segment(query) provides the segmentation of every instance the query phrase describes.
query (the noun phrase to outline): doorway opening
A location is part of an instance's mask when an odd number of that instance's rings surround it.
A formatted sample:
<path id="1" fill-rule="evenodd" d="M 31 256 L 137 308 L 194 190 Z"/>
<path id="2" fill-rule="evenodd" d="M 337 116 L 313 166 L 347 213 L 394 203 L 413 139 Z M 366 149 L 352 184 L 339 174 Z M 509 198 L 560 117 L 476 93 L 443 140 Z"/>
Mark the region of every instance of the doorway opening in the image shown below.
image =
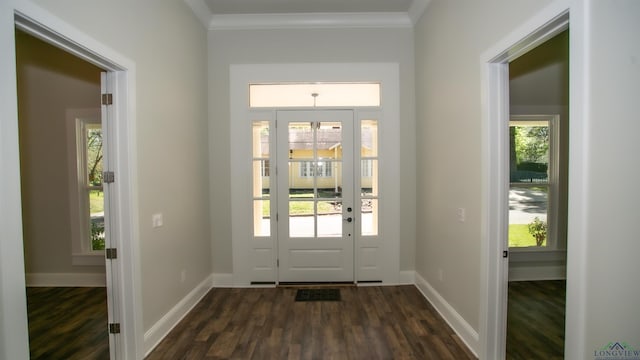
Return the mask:
<path id="1" fill-rule="evenodd" d="M 12 12 L 11 31 L 20 30 L 60 49 L 107 72 L 101 74 L 98 96 L 98 105 L 101 109 L 104 140 L 103 168 L 106 172 L 117 175 L 116 180 L 104 183 L 104 231 L 96 231 L 96 238 L 104 237 L 106 254 L 100 258 L 105 270 L 101 277 L 106 284 L 109 348 L 110 358 L 140 358 L 142 347 L 142 324 L 140 304 L 140 275 L 138 263 L 138 237 L 135 231 L 136 220 L 133 214 L 135 194 L 131 179 L 135 174 L 134 157 L 130 158 L 135 140 L 130 138 L 134 124 L 131 108 L 135 86 L 135 76 L 129 76 L 135 64 L 91 38 L 33 6 L 10 6 L 6 9 Z M 11 305 L 12 314 L 4 313 L 11 324 L 13 330 L 10 334 L 3 328 L 2 341 L 5 346 L 3 350 L 13 358 L 28 358 L 29 346 L 24 277 L 16 274 L 11 283 L 2 284 L 7 290 L 4 294 L 12 293 Z M 2 204 L 4 209 L 21 209 L 20 183 L 18 114 L 17 107 L 7 109 L 8 116 L 2 118 L 3 135 L 8 145 L 2 155 L 9 181 L 1 183 L 3 195 L 17 190 L 18 195 L 8 198 L 8 202 Z M 22 250 L 24 246 L 22 230 L 23 224 L 28 226 L 29 218 L 14 214 L 5 229 L 14 236 L 8 240 L 10 247 Z M 24 274 L 23 250 L 18 253 L 2 252 L 2 261 L 9 271 Z M 18 92 L 10 80 L 3 88 L 3 92 L 9 96 L 7 104 L 18 101 Z M 15 37 L 6 43 L 15 50 Z M 80 263 L 88 260 L 81 255 Z M 15 58 L 8 63 L 15 65 Z M 52 98 L 59 94 L 51 93 Z M 66 137 L 63 130 L 62 138 Z"/>
<path id="2" fill-rule="evenodd" d="M 565 7 L 549 7 L 516 30 L 492 49 L 483 54 L 483 85 L 485 89 L 483 120 L 485 127 L 485 160 L 487 165 L 483 177 L 486 181 L 483 202 L 488 205 L 484 217 L 482 283 L 481 326 L 480 333 L 482 347 L 481 358 L 505 358 L 506 352 L 508 283 L 510 270 L 509 265 L 512 258 L 517 257 L 517 251 L 511 251 L 508 244 L 509 232 L 510 145 L 509 127 L 511 112 L 509 101 L 509 64 L 543 43 L 568 29 L 569 25 L 569 9 Z M 538 110 L 537 114 L 555 114 L 555 112 L 542 111 Z M 552 253 L 541 255 L 546 258 Z"/>
<path id="3" fill-rule="evenodd" d="M 83 357 L 94 354 L 101 358 L 109 358 L 109 346 L 105 258 L 105 203 L 102 182 L 103 136 L 100 111 L 101 68 L 73 56 L 22 31 L 16 30 L 16 54 L 22 195 L 25 270 L 30 350 L 30 358 L 35 359 L 50 357 L 64 358 L 71 354 Z M 70 107 L 79 107 L 86 110 L 74 110 Z"/>
<path id="4" fill-rule="evenodd" d="M 535 355 L 540 358 L 562 358 L 564 353 L 567 234 L 569 107 L 569 30 L 565 30 L 509 63 L 509 95 L 510 105 L 509 134 L 509 217 L 508 244 L 510 253 L 508 294 L 506 359 Z"/>

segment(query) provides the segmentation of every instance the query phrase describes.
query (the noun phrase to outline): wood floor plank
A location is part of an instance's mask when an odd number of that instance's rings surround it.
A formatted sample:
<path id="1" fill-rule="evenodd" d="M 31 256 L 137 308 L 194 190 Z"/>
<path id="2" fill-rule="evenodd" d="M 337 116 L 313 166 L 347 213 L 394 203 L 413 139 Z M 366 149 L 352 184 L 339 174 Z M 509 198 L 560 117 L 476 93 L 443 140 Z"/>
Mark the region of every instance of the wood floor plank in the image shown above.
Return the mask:
<path id="1" fill-rule="evenodd" d="M 562 279 L 552 281 L 544 281 L 510 282 L 508 292 L 507 343 L 507 359 L 519 360 L 542 359 L 562 359 L 564 354 L 564 331 L 566 282 Z"/>
<path id="2" fill-rule="evenodd" d="M 168 359 L 313 359 L 474 359 L 472 354 L 414 286 L 393 286 L 389 287 L 340 287 L 342 301 L 294 302 L 296 288 L 233 289 L 212 289 L 202 300 L 174 329 L 146 359 L 151 360 Z"/>
<path id="3" fill-rule="evenodd" d="M 28 314 L 30 359 L 82 359 L 95 360 L 109 359 L 109 350 L 107 326 L 108 322 L 106 295 L 106 288 L 94 287 L 90 288 L 70 287 L 30 287 L 26 288 Z"/>

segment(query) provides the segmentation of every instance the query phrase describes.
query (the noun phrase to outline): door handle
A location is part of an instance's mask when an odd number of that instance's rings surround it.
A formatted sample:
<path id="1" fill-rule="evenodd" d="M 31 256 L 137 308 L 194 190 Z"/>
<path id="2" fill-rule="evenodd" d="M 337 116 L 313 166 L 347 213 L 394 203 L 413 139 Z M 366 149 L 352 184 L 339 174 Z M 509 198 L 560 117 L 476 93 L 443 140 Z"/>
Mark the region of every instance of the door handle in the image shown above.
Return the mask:
<path id="1" fill-rule="evenodd" d="M 351 223 L 353 220 L 353 218 L 351 217 L 347 217 L 349 218 L 345 218 L 344 221 Z"/>

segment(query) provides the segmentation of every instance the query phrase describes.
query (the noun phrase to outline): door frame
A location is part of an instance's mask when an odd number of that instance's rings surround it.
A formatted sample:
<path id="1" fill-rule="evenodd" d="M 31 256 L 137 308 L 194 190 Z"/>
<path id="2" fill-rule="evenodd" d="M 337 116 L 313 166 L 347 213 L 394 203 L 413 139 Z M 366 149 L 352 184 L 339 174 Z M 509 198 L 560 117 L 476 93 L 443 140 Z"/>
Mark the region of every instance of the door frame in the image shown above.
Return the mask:
<path id="1" fill-rule="evenodd" d="M 584 256 L 579 225 L 584 218 L 583 201 L 579 195 L 584 188 L 584 179 L 579 176 L 586 167 L 586 153 L 584 149 L 584 125 L 580 120 L 585 92 L 582 72 L 585 60 L 579 55 L 583 53 L 584 14 L 585 8 L 581 1 L 559 0 L 552 3 L 528 20 L 521 24 L 509 34 L 482 54 L 480 60 L 482 71 L 482 105 L 483 145 L 482 202 L 485 208 L 482 212 L 481 267 L 480 342 L 479 357 L 487 359 L 504 359 L 506 347 L 506 326 L 508 271 L 508 259 L 502 257 L 503 251 L 508 251 L 508 189 L 509 183 L 508 134 L 509 106 L 509 84 L 508 63 L 569 27 L 569 14 L 571 14 L 570 49 L 571 56 L 569 61 L 570 83 L 569 107 L 572 120 L 569 137 L 569 177 L 568 232 L 567 247 L 572 249 L 567 254 L 567 292 L 565 332 L 565 357 L 570 358 L 583 358 L 584 321 L 582 316 L 584 305 L 580 295 L 586 286 Z"/>
<path id="2" fill-rule="evenodd" d="M 254 256 L 251 251 L 253 238 L 251 229 L 247 224 L 247 214 L 251 214 L 251 179 L 249 162 L 252 158 L 250 137 L 252 116 L 259 116 L 261 120 L 269 120 L 273 125 L 275 118 L 275 109 L 267 108 L 249 109 L 248 84 L 292 82 L 302 83 L 325 82 L 381 82 L 381 98 L 379 130 L 385 137 L 380 141 L 381 165 L 385 170 L 380 177 L 381 199 L 385 203 L 384 212 L 379 217 L 384 220 L 380 225 L 380 233 L 384 238 L 383 244 L 385 256 L 381 268 L 383 284 L 401 284 L 400 269 L 400 187 L 398 174 L 400 174 L 400 102 L 399 65 L 395 63 L 341 63 L 295 64 L 280 63 L 282 64 L 231 64 L 230 69 L 230 132 L 231 138 L 230 159 L 232 250 L 233 273 L 223 277 L 233 279 L 225 286 L 250 286 L 256 280 L 252 278 L 254 269 L 249 259 Z M 276 261 L 275 255 L 276 245 L 273 235 L 270 240 L 261 242 L 261 253 L 269 255 L 271 260 L 260 267 L 264 275 L 259 281 L 263 284 L 273 285 L 277 282 Z M 356 106 L 356 114 L 360 111 Z"/>
<path id="3" fill-rule="evenodd" d="M 15 52 L 15 31 L 16 27 L 75 56 L 107 70 L 112 83 L 113 97 L 113 126 L 110 130 L 110 138 L 116 146 L 112 146 L 112 169 L 117 175 L 117 180 L 112 186 L 112 220 L 115 226 L 112 230 L 112 247 L 118 248 L 118 259 L 107 265 L 107 286 L 113 297 L 110 310 L 120 324 L 121 333 L 110 341 L 111 358 L 128 359 L 142 358 L 143 332 L 140 281 L 138 224 L 135 216 L 137 209 L 135 202 L 137 189 L 133 180 L 137 178 L 135 162 L 135 63 L 30 2 L 22 1 L 7 1 L 0 4 L 0 46 L 8 50 L 0 55 L 0 71 L 4 80 L 0 86 L 2 105 L 0 109 L 0 162 L 4 170 L 0 188 L 0 222 L 3 232 L 3 240 L 0 245 L 0 294 L 3 306 L 0 310 L 0 358 L 29 358 L 29 347 L 25 287 L 21 206 L 17 102 Z"/>

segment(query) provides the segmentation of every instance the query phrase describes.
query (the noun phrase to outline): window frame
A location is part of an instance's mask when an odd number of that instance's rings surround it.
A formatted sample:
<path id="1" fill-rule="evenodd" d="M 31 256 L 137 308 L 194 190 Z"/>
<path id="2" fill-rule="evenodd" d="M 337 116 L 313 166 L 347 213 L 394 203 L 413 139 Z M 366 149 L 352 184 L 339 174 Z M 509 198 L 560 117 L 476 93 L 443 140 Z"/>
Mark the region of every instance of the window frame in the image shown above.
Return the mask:
<path id="1" fill-rule="evenodd" d="M 94 109 L 68 109 L 67 114 L 67 128 L 69 188 L 69 204 L 71 235 L 71 244 L 72 266 L 105 266 L 105 250 L 93 250 L 90 235 L 89 192 L 100 188 L 104 191 L 103 186 L 87 186 L 87 172 L 86 137 L 85 131 L 88 125 L 102 124 L 101 111 L 98 107 Z M 103 145 L 105 141 L 105 135 L 103 131 Z"/>
<path id="2" fill-rule="evenodd" d="M 545 246 L 509 247 L 510 250 L 521 251 L 555 251 L 558 247 L 559 203 L 559 186 L 560 154 L 560 131 L 559 120 L 560 116 L 557 114 L 541 114 L 519 115 L 510 115 L 508 127 L 512 121 L 524 122 L 529 121 L 533 122 L 548 121 L 549 125 L 549 143 L 548 176 L 546 183 L 540 183 L 532 182 L 531 184 L 523 183 L 512 183 L 509 179 L 509 192 L 514 185 L 518 187 L 527 187 L 548 186 L 547 199 L 547 238 Z M 507 233 L 507 243 L 508 241 L 508 231 Z M 511 224 L 508 221 L 507 225 Z"/>

